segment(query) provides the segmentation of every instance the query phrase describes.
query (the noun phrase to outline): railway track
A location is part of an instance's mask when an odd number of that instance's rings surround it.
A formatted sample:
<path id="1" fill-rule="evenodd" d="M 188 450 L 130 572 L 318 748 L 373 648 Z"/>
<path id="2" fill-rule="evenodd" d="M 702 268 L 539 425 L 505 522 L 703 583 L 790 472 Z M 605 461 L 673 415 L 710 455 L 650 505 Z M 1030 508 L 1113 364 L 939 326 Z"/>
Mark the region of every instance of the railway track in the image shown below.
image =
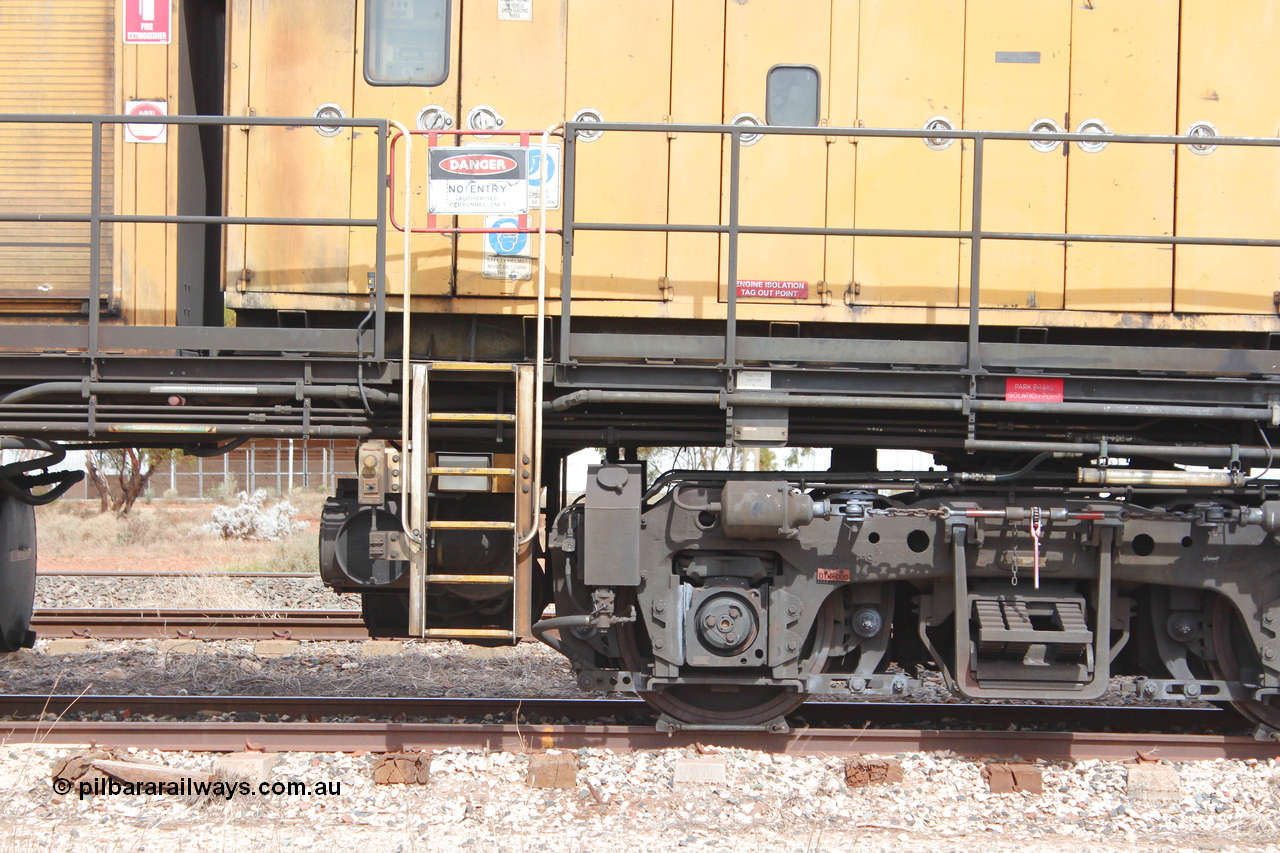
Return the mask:
<path id="1" fill-rule="evenodd" d="M 146 608 L 114 609 L 40 609 L 35 612 L 31 627 L 42 638 L 243 640 L 287 639 L 321 641 L 362 640 L 370 638 L 359 611 L 347 610 L 163 610 Z"/>
<path id="2" fill-rule="evenodd" d="M 596 747 L 624 751 L 665 748 L 700 743 L 792 754 L 877 753 L 948 750 L 960 756 L 1124 760 L 1142 752 L 1171 760 L 1280 758 L 1280 743 L 1260 741 L 1243 732 L 1246 723 L 1231 711 L 1209 709 L 988 705 L 921 705 L 910 703 L 815 703 L 795 715 L 791 732 L 706 730 L 659 732 L 647 707 L 635 700 L 309 697 L 0 696 L 0 711 L 8 715 L 46 718 L 0 722 L 0 737 L 10 742 L 225 751 L 253 748 L 271 751 L 333 751 L 466 748 L 500 750 Z M 235 715 L 246 718 L 230 721 L 178 719 L 109 721 L 70 719 L 66 716 L 101 714 L 175 716 Z M 1068 731 L 1042 731 L 1048 713 Z M 346 716 L 355 720 L 329 721 L 325 718 Z"/>

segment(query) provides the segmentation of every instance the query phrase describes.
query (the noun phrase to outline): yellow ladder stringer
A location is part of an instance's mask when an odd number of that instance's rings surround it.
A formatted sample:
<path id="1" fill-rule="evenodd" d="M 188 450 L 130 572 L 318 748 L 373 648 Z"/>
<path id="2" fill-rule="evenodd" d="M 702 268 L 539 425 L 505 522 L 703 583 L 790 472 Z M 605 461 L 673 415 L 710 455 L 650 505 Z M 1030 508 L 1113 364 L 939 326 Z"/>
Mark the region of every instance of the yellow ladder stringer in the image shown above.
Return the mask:
<path id="1" fill-rule="evenodd" d="M 513 643 L 532 638 L 533 537 L 536 531 L 539 496 L 533 492 L 535 459 L 534 436 L 535 367 L 514 364 L 438 362 L 412 365 L 410 464 L 411 480 L 408 497 L 414 530 L 420 532 L 410 565 L 410 634 L 428 639 L 485 640 Z M 432 477 L 443 475 L 502 476 L 514 478 L 514 515 L 511 521 L 432 520 L 428 516 L 427 494 Z M 515 428 L 514 468 L 476 468 L 431 466 L 427 427 L 432 423 L 513 423 Z M 449 628 L 428 626 L 425 603 L 429 586 L 480 584 L 513 586 L 513 619 L 509 628 Z M 510 574 L 500 575 L 444 574 L 431 572 L 428 544 L 431 530 L 508 530 L 514 535 Z M 447 371 L 511 375 L 515 385 L 516 414 L 432 412 L 430 408 L 429 375 Z"/>

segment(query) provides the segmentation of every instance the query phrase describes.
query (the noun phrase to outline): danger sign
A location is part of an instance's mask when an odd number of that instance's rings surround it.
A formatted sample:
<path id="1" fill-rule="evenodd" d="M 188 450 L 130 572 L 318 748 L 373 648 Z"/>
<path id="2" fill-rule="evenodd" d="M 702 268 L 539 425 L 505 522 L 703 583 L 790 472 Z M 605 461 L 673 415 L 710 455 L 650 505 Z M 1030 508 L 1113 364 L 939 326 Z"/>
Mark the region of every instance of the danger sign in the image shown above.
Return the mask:
<path id="1" fill-rule="evenodd" d="M 124 0 L 124 42 L 128 44 L 169 44 L 171 39 L 171 0 Z"/>
<path id="2" fill-rule="evenodd" d="M 148 123 L 146 124 L 126 124 L 124 132 L 125 143 L 165 143 L 167 139 L 167 125 L 159 123 Z M 126 101 L 125 108 L 126 115 L 133 116 L 167 116 L 167 101 Z"/>
<path id="3" fill-rule="evenodd" d="M 527 213 L 529 208 L 528 161 L 526 148 L 483 148 L 468 146 L 464 147 L 439 147 L 429 149 L 428 212 L 434 214 L 498 214 Z"/>

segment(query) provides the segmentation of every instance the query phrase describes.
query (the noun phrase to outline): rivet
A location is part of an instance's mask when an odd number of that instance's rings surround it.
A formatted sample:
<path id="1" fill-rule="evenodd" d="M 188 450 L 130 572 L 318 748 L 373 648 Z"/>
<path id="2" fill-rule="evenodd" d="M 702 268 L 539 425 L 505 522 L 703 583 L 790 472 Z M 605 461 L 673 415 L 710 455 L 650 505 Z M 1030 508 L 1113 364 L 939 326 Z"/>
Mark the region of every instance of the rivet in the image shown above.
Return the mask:
<path id="1" fill-rule="evenodd" d="M 523 485 L 522 488 L 522 492 L 526 494 L 530 493 L 530 486 L 528 485 Z"/>

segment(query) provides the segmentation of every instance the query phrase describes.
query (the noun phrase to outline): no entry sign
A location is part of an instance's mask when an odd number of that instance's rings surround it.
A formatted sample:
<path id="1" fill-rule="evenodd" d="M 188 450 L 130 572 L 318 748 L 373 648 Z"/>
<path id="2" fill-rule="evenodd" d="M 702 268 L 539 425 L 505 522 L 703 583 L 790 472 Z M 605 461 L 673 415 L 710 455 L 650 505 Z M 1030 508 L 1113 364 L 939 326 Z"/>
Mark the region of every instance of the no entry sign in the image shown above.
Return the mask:
<path id="1" fill-rule="evenodd" d="M 171 39 L 171 0 L 124 0 L 124 42 L 131 44 L 169 44 Z"/>
<path id="2" fill-rule="evenodd" d="M 146 124 L 126 124 L 124 134 L 125 142 L 134 143 L 165 143 L 167 139 L 167 124 L 148 123 Z M 127 101 L 125 105 L 126 116 L 162 116 L 167 115 L 167 103 L 163 101 Z"/>
<path id="3" fill-rule="evenodd" d="M 529 208 L 529 191 L 527 161 L 528 149 L 513 147 L 484 148 L 483 147 L 438 147 L 429 149 L 428 209 L 431 214 L 501 214 L 526 213 Z"/>

